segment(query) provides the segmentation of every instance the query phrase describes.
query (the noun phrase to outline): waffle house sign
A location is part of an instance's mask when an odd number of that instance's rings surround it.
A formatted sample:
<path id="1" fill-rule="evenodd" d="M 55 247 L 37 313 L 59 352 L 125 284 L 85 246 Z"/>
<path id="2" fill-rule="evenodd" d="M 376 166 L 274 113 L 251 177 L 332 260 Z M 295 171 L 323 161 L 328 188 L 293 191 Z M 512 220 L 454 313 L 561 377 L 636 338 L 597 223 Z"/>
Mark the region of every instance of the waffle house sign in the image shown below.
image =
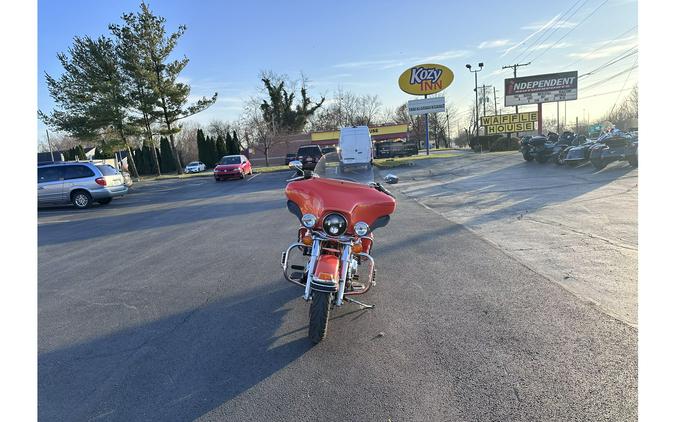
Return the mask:
<path id="1" fill-rule="evenodd" d="M 412 67 L 403 72 L 399 78 L 399 86 L 404 92 L 414 95 L 428 95 L 437 93 L 448 87 L 454 79 L 454 74 L 450 69 L 442 65 L 436 64 L 420 64 Z"/>

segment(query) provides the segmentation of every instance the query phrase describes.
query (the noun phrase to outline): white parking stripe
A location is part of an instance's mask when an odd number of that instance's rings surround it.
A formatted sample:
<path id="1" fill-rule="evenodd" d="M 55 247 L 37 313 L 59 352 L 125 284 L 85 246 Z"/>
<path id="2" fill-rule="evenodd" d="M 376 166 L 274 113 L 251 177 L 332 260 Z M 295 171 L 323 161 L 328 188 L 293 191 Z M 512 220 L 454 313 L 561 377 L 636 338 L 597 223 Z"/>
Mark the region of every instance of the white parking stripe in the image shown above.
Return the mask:
<path id="1" fill-rule="evenodd" d="M 247 179 L 246 180 L 247 182 L 260 175 L 262 173 L 258 173 L 254 175 Z"/>

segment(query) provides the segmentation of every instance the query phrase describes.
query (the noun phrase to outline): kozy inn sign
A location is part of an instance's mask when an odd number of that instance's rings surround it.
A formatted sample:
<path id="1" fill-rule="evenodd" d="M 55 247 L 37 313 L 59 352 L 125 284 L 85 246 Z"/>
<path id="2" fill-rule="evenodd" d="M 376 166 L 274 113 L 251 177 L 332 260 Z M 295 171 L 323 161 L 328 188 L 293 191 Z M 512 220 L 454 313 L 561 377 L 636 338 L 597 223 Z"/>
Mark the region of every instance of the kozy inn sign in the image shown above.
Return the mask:
<path id="1" fill-rule="evenodd" d="M 412 67 L 403 72 L 399 78 L 399 86 L 404 92 L 414 95 L 428 95 L 437 93 L 448 87 L 454 79 L 454 75 L 452 71 L 445 66 L 437 64 L 420 64 Z"/>

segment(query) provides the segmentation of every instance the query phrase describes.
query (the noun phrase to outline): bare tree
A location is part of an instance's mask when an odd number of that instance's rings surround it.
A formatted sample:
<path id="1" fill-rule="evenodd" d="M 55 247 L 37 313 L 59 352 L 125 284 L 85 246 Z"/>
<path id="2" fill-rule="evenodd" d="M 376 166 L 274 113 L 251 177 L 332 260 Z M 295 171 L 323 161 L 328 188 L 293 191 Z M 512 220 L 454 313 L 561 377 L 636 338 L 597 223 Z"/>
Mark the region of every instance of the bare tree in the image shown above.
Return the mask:
<path id="1" fill-rule="evenodd" d="M 217 119 L 213 119 L 215 120 L 211 120 L 207 128 L 208 134 L 212 136 L 217 138 L 219 135 L 222 139 L 226 138 L 227 133 L 231 131 L 232 126 L 229 122 Z"/>
<path id="2" fill-rule="evenodd" d="M 271 126 L 264 117 L 257 98 L 251 98 L 245 106 L 243 121 L 245 133 L 245 137 L 250 146 L 262 152 L 265 157 L 266 166 L 269 166 L 269 152 L 273 145 L 278 142 L 279 137 L 275 137 Z"/>
<path id="3" fill-rule="evenodd" d="M 181 130 L 175 135 L 176 147 L 182 162 L 186 163 L 191 161 L 195 161 L 199 159 L 199 154 L 197 142 L 197 130 L 202 127 L 197 123 L 192 121 L 188 121 L 181 124 Z"/>
<path id="4" fill-rule="evenodd" d="M 366 125 L 371 125 L 380 123 L 383 119 L 382 104 L 378 96 L 369 94 L 359 95 L 353 93 L 340 87 L 333 94 L 333 98 L 330 99 L 314 117 L 311 122 L 313 130 L 336 130 L 343 126 Z"/>

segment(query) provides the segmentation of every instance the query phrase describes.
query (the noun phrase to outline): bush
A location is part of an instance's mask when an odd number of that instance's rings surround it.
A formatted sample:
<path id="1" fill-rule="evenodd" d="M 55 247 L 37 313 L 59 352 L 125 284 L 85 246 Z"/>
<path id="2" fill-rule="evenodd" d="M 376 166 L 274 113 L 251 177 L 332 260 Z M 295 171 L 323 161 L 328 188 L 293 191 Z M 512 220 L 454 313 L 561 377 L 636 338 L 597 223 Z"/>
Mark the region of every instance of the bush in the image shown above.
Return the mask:
<path id="1" fill-rule="evenodd" d="M 490 152 L 501 151 L 515 151 L 519 150 L 520 146 L 520 139 L 512 135 L 510 140 L 505 136 L 501 136 L 493 142 L 490 146 Z"/>
<path id="2" fill-rule="evenodd" d="M 519 150 L 520 144 L 520 139 L 512 135 L 510 141 L 510 143 L 506 135 L 499 134 L 495 135 L 484 135 L 471 138 L 469 145 L 475 152 L 491 152 L 500 151 Z"/>

